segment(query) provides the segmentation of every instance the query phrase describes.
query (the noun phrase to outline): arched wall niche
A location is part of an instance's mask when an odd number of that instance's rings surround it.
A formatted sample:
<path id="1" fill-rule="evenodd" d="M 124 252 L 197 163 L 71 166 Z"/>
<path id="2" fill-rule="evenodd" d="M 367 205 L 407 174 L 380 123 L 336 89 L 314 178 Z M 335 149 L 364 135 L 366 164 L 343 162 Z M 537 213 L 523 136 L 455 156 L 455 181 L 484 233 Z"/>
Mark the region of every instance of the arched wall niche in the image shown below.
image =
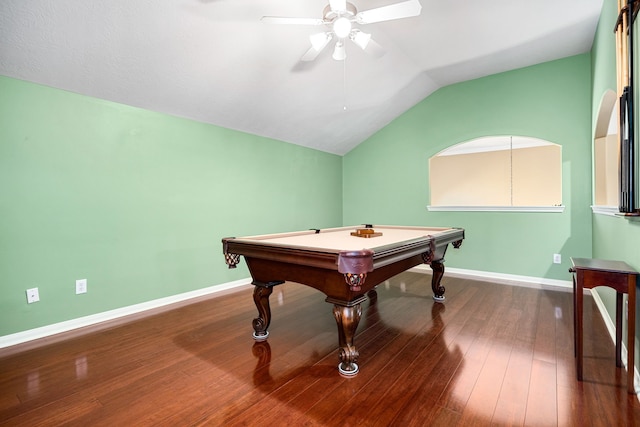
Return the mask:
<path id="1" fill-rule="evenodd" d="M 609 90 L 603 93 L 596 119 L 594 138 L 594 205 L 609 208 L 617 212 L 619 200 L 619 138 L 618 101 L 616 92 Z"/>

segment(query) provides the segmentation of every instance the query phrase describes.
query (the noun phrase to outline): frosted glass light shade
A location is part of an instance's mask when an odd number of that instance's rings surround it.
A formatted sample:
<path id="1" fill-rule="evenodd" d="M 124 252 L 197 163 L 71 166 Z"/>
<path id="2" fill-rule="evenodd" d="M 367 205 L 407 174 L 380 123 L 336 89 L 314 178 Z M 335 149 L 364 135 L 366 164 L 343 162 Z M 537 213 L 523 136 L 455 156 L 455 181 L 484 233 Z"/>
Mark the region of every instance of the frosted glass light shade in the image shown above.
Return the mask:
<path id="1" fill-rule="evenodd" d="M 344 38 L 348 36 L 351 30 L 351 23 L 348 19 L 344 17 L 340 17 L 334 21 L 333 26 L 333 30 L 338 38 Z"/>

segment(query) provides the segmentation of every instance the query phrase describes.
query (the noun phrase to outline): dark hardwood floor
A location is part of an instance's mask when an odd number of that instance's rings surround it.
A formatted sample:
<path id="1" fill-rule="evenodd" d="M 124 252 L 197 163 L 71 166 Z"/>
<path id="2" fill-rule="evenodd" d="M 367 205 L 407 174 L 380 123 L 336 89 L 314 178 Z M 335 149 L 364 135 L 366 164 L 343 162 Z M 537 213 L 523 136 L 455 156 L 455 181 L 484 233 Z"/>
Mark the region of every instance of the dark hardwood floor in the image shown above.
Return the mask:
<path id="1" fill-rule="evenodd" d="M 147 425 L 348 426 L 452 426 L 456 425 L 579 426 L 640 426 L 640 407 L 637 397 L 626 393 L 624 370 L 615 367 L 614 346 L 591 297 L 585 298 L 585 345 L 584 382 L 575 379 L 571 293 L 538 290 L 444 276 L 446 303 L 433 303 L 427 274 L 406 272 L 378 286 L 378 299 L 363 304 L 363 314 L 356 340 L 360 355 L 360 372 L 355 378 L 343 379 L 337 372 L 337 330 L 331 308 L 319 291 L 289 282 L 276 288 L 271 298 L 273 318 L 268 341 L 259 343 L 251 338 L 251 321 L 256 315 L 250 288 L 222 296 L 203 299 L 146 317 L 63 335 L 36 347 L 33 343 L 0 350 L 0 425 L 143 426 Z"/>

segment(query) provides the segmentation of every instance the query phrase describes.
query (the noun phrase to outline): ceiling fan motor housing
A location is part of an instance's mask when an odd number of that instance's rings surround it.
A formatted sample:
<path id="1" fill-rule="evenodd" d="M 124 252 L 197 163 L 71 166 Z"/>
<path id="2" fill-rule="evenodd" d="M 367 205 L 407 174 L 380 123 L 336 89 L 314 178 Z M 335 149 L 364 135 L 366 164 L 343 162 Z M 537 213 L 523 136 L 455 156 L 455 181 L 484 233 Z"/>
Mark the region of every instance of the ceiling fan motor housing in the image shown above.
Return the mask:
<path id="1" fill-rule="evenodd" d="M 340 17 L 344 17 L 350 20 L 354 18 L 357 13 L 356 7 L 352 3 L 346 2 L 346 9 L 342 11 L 336 10 L 332 10 L 330 5 L 327 5 L 324 9 L 323 13 L 324 21 L 330 24 L 335 20 Z"/>

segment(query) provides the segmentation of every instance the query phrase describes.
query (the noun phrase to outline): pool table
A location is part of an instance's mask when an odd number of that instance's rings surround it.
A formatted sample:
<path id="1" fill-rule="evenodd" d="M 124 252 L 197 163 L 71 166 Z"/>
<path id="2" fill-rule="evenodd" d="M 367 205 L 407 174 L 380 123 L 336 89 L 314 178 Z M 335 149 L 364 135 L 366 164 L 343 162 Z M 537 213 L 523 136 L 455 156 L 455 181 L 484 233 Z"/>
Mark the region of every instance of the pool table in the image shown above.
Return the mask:
<path id="1" fill-rule="evenodd" d="M 386 226 L 367 224 L 367 225 L 324 229 L 313 229 L 305 231 L 222 239 L 225 260 L 229 268 L 235 268 L 243 256 L 250 272 L 254 288 L 253 297 L 259 316 L 253 320 L 254 340 L 267 340 L 271 316 L 269 300 L 273 287 L 288 281 L 300 283 L 317 289 L 326 295 L 326 301 L 334 305 L 333 312 L 338 327 L 339 349 L 339 374 L 348 377 L 358 374 L 358 352 L 354 345 L 354 337 L 361 315 L 361 302 L 366 301 L 366 295 L 375 296 L 375 286 L 392 277 L 419 264 L 429 264 L 433 271 L 432 282 L 433 298 L 439 302 L 444 301 L 444 287 L 440 284 L 444 271 L 444 256 L 450 243 L 456 248 L 460 247 L 464 238 L 464 228 Z"/>

